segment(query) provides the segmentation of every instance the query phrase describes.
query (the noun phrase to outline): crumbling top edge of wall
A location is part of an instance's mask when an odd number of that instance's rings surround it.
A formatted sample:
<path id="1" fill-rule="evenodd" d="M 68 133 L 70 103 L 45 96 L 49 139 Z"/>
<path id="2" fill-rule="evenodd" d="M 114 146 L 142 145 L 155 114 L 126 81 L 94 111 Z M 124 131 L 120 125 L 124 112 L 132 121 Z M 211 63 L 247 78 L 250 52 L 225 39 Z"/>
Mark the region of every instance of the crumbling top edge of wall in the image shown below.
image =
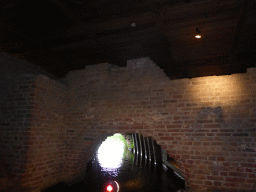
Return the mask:
<path id="1" fill-rule="evenodd" d="M 96 73 L 108 71 L 117 71 L 128 70 L 143 69 L 141 68 L 147 69 L 151 68 L 156 69 L 160 69 L 160 67 L 151 60 L 150 57 L 142 57 L 144 58 L 140 58 L 129 60 L 127 60 L 127 65 L 126 67 L 122 67 L 108 63 L 104 63 L 93 65 L 89 65 L 85 67 L 86 68 L 82 70 L 78 70 L 70 71 L 66 77 L 70 75 L 77 75 L 87 73 Z"/>
<path id="2" fill-rule="evenodd" d="M 9 53 L 4 52 L 0 52 L 0 60 L 1 68 L 2 72 L 7 74 L 7 78 L 12 76 L 16 76 L 22 74 L 31 74 L 38 75 L 42 74 L 61 83 L 65 84 L 65 82 L 64 78 L 58 78 L 44 69 L 43 69 L 39 66 L 36 65 L 25 59 L 19 58 L 9 54 Z M 9 75 L 12 74 L 14 75 Z"/>
<path id="3" fill-rule="evenodd" d="M 34 76 L 36 80 L 40 82 L 40 81 L 43 82 L 48 82 L 46 83 L 50 84 L 48 83 L 53 84 L 63 87 L 65 87 L 68 86 L 64 83 L 60 82 L 45 75 L 40 74 L 38 75 L 31 75 Z"/>

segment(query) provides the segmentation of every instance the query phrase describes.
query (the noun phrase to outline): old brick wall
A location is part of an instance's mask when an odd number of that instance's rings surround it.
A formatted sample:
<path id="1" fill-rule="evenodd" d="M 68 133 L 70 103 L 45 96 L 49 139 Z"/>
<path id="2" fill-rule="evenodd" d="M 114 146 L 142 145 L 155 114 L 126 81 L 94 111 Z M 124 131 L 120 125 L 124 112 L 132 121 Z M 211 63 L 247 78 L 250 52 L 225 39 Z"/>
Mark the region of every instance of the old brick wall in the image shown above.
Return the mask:
<path id="1" fill-rule="evenodd" d="M 66 136 L 67 124 L 65 118 L 67 115 L 66 110 L 68 106 L 66 98 L 67 94 L 65 85 L 56 81 L 52 80 L 45 76 L 39 74 L 35 79 L 32 85 L 33 89 L 33 99 L 32 117 L 30 120 L 30 126 L 28 142 L 29 142 L 29 147 L 27 155 L 25 174 L 26 178 L 22 181 L 24 185 L 41 190 L 59 182 L 64 180 L 68 173 L 67 168 L 68 166 L 65 161 L 66 147 L 67 147 Z"/>
<path id="2" fill-rule="evenodd" d="M 8 98 L 2 103 L 1 107 L 1 111 L 5 116 L 1 115 L 1 119 L 0 144 L 0 153 L 2 171 L 3 175 L 6 179 L 4 183 L 1 183 L 1 188 L 4 189 L 11 187 L 20 187 L 20 185 L 24 176 L 24 172 L 26 164 L 27 153 L 29 149 L 29 143 L 28 143 L 30 124 L 29 120 L 31 117 L 31 111 L 33 104 L 31 98 L 33 94 L 33 88 L 30 87 L 31 81 L 32 83 L 34 77 L 31 75 L 21 75 L 16 77 L 13 81 L 16 81 L 15 86 L 12 86 L 12 90 L 8 94 Z"/>
<path id="3" fill-rule="evenodd" d="M 255 150 L 256 135 L 255 131 L 256 123 L 256 92 L 255 85 L 256 81 L 255 68 L 251 68 L 244 74 L 236 74 L 220 76 L 212 76 L 188 79 L 170 80 L 159 67 L 148 58 L 127 61 L 127 67 L 116 67 L 109 64 L 101 64 L 87 67 L 83 70 L 70 72 L 67 78 L 69 88 L 71 105 L 69 113 L 74 122 L 74 130 L 70 130 L 69 141 L 72 145 L 70 152 L 73 158 L 68 160 L 74 164 L 73 170 L 78 172 L 85 160 L 94 149 L 91 144 L 100 134 L 117 132 L 126 133 L 139 132 L 146 136 L 151 136 L 177 161 L 185 175 L 187 189 L 194 191 L 204 191 L 216 189 L 225 191 L 232 190 L 250 191 L 256 181 L 256 164 L 255 160 L 256 154 Z"/>
<path id="4" fill-rule="evenodd" d="M 0 53 L 0 65 L 1 63 L 0 78 L 1 82 L 0 87 L 0 141 L 0 177 L 5 178 L 0 180 L 0 190 L 3 189 L 11 191 L 27 191 L 38 190 L 45 185 L 54 183 L 59 179 L 60 171 L 59 173 L 60 166 L 64 167 L 64 155 L 65 147 L 63 143 L 62 135 L 65 131 L 61 132 L 65 127 L 64 114 L 66 107 L 66 103 L 62 101 L 67 99 L 67 95 L 65 92 L 65 86 L 62 79 L 51 81 L 48 79 L 44 84 L 42 79 L 47 79 L 46 75 L 54 80 L 54 77 L 45 71 L 24 60 L 21 60 L 4 53 Z M 45 76 L 37 76 L 44 73 Z M 46 148 L 52 150 L 46 152 Z M 45 158 L 49 159 L 44 162 Z"/>
<path id="5" fill-rule="evenodd" d="M 83 179 L 87 162 L 96 148 L 101 134 L 120 132 L 125 133 L 139 132 L 146 136 L 151 136 L 177 161 L 185 175 L 187 188 L 196 191 L 205 191 L 214 189 L 221 189 L 225 191 L 236 189 L 245 191 L 250 189 L 256 181 L 255 175 L 256 167 L 255 158 L 256 94 L 255 85 L 256 79 L 255 68 L 248 69 L 247 74 L 237 74 L 222 76 L 216 76 L 177 80 L 170 80 L 159 67 L 148 58 L 144 58 L 128 61 L 127 66 L 122 68 L 107 64 L 88 66 L 83 70 L 70 72 L 66 79 L 68 86 L 57 80 L 52 80 L 44 76 L 38 76 L 39 72 L 35 69 L 27 69 L 32 75 L 24 75 L 27 67 L 16 70 L 15 66 L 19 66 L 18 62 L 5 55 L 0 62 L 9 67 L 7 72 L 2 71 L 1 97 L 0 136 L 1 153 L 0 157 L 6 165 L 8 181 L 13 186 L 37 191 L 59 181 L 69 181 L 78 178 Z M 10 65 L 14 68 L 9 72 Z"/>

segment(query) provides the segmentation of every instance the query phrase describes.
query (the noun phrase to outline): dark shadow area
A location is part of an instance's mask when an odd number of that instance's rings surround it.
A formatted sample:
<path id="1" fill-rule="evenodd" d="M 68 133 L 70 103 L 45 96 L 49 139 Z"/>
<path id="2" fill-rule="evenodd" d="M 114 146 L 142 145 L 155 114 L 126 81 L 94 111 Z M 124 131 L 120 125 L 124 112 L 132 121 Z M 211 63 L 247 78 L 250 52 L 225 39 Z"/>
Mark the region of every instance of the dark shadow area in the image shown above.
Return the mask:
<path id="1" fill-rule="evenodd" d="M 40 192 L 56 192 L 58 191 L 67 192 L 71 191 L 70 192 L 74 190 L 71 190 L 71 188 L 63 182 L 61 182 L 57 184 L 49 187 L 46 189 Z"/>

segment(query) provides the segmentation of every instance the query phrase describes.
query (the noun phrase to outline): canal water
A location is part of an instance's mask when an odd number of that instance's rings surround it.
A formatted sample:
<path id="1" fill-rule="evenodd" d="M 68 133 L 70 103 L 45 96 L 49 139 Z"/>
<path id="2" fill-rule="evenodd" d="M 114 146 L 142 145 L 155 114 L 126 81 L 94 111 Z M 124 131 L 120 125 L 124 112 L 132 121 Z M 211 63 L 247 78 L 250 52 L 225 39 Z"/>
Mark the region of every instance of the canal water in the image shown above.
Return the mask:
<path id="1" fill-rule="evenodd" d="M 150 161 L 142 163 L 139 158 L 134 155 L 131 151 L 127 150 L 119 165 L 121 165 L 120 167 L 108 168 L 104 167 L 99 160 L 96 153 L 93 158 L 88 164 L 86 174 L 87 175 L 83 182 L 77 183 L 69 187 L 64 185 L 60 184 L 49 189 L 46 192 L 61 190 L 65 189 L 65 191 L 90 192 L 107 192 L 106 188 L 109 181 L 113 181 L 118 183 L 119 191 L 124 192 L 176 192 L 180 189 L 185 189 L 184 181 L 176 176 L 171 169 L 163 170 L 161 165 L 154 166 L 156 165 L 150 163 Z"/>
<path id="2" fill-rule="evenodd" d="M 164 171 L 161 165 L 155 166 L 152 162 L 144 163 L 140 162 L 140 159 L 134 156 L 134 155 L 131 151 L 127 151 L 125 156 L 122 160 L 120 168 L 106 168 L 102 167 L 98 159 L 94 158 L 90 163 L 90 169 L 88 169 L 88 176 L 85 181 L 85 184 L 90 187 L 86 189 L 92 189 L 89 191 L 105 191 L 107 181 L 112 180 L 116 181 L 118 183 L 120 192 L 154 192 L 158 191 L 161 192 L 176 192 L 180 189 L 185 189 L 184 181 L 179 178 L 170 170 Z"/>
<path id="3" fill-rule="evenodd" d="M 45 191 L 46 192 L 59 190 L 83 192 L 108 192 L 107 188 L 110 184 L 114 189 L 108 191 L 115 192 L 115 191 L 124 192 L 180 192 L 180 189 L 185 189 L 185 184 L 183 180 L 174 173 L 172 169 L 162 165 L 162 162 L 153 161 L 138 153 L 138 150 L 134 150 L 117 141 L 112 138 L 103 142 L 93 156 L 92 160 L 88 162 L 86 170 L 86 176 L 82 182 L 73 185 L 69 187 L 63 184 L 59 184 Z"/>

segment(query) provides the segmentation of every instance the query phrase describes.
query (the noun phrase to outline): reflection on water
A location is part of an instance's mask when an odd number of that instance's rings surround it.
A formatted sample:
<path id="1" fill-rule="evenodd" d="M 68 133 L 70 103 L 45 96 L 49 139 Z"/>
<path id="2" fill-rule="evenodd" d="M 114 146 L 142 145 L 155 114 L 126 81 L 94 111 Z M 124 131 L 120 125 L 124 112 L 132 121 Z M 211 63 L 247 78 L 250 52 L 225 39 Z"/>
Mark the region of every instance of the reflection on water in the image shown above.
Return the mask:
<path id="1" fill-rule="evenodd" d="M 71 186 L 69 191 L 85 192 L 105 192 L 113 187 L 113 191 L 128 192 L 176 192 L 180 189 L 185 189 L 185 182 L 176 176 L 170 168 L 164 171 L 160 160 L 156 161 L 156 155 L 154 155 L 154 162 L 144 158 L 141 154 L 134 154 L 127 149 L 134 145 L 132 145 L 127 143 L 124 137 L 120 134 L 114 134 L 113 136 L 109 137 L 103 142 L 95 153 L 91 161 L 87 162 L 86 175 L 83 182 L 77 183 Z M 151 155 L 154 151 L 156 150 L 152 150 Z M 158 162 L 158 164 L 154 163 Z"/>
<path id="2" fill-rule="evenodd" d="M 87 165 L 86 173 L 86 177 L 83 182 L 77 183 L 69 187 L 61 185 L 57 185 L 45 191 L 46 192 L 66 191 L 75 192 L 100 192 L 105 191 L 102 189 L 106 189 L 106 185 L 110 180 L 118 182 L 119 186 L 118 187 L 120 192 L 176 192 L 180 189 L 185 189 L 184 181 L 177 177 L 175 175 L 171 170 L 166 171 L 168 172 L 163 171 L 161 167 L 156 167 L 147 162 L 145 163 L 140 163 L 140 159 L 131 152 L 129 150 L 125 150 L 121 159 L 121 167 L 111 168 L 102 167 L 97 154 L 96 153 L 94 157 Z M 110 156 L 109 159 L 114 159 Z"/>
<path id="3" fill-rule="evenodd" d="M 106 182 L 110 180 L 118 181 L 121 192 L 131 191 L 142 192 L 146 191 L 148 192 L 152 191 L 175 192 L 179 189 L 185 189 L 184 182 L 180 178 L 176 177 L 174 173 L 170 169 L 166 172 L 162 169 L 161 165 L 157 167 L 149 161 L 141 164 L 140 159 L 128 150 L 123 151 L 122 155 L 118 155 L 119 160 L 114 160 L 115 155 L 112 153 L 116 151 L 112 147 L 113 152 L 105 152 L 106 155 L 111 153 L 112 155 L 105 156 L 107 162 L 111 162 L 111 167 L 109 163 L 104 163 L 100 160 L 101 156 L 95 155 L 92 161 L 88 163 L 87 173 L 87 177 L 85 180 L 85 184 L 88 186 L 87 189 L 91 188 L 95 189 L 91 191 L 103 191 L 103 187 Z M 113 147 L 114 143 L 111 144 Z M 105 166 L 108 164 L 108 167 Z M 121 146 L 119 149 L 121 150 Z"/>

